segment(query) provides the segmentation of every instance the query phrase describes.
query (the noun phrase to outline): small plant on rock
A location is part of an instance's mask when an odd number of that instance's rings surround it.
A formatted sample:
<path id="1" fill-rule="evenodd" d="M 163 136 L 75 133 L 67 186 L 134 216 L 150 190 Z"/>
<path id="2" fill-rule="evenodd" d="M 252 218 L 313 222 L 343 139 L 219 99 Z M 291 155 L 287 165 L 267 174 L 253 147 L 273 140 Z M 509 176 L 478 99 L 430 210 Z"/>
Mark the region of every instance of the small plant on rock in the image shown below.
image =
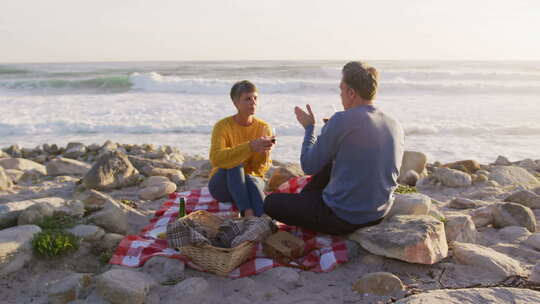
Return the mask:
<path id="1" fill-rule="evenodd" d="M 137 209 L 137 203 L 136 205 L 135 201 L 124 199 L 125 200 L 120 200 L 120 203 L 135 209 Z"/>
<path id="2" fill-rule="evenodd" d="M 66 255 L 77 250 L 78 250 L 80 241 L 76 236 L 71 233 L 62 230 L 52 229 L 48 229 L 50 230 L 45 230 L 35 235 L 31 242 L 34 253 L 42 257 L 50 258 L 54 258 Z"/>
<path id="3" fill-rule="evenodd" d="M 404 194 L 413 193 L 417 193 L 416 187 L 412 186 L 404 185 L 399 184 L 397 188 L 395 189 L 395 193 Z"/>

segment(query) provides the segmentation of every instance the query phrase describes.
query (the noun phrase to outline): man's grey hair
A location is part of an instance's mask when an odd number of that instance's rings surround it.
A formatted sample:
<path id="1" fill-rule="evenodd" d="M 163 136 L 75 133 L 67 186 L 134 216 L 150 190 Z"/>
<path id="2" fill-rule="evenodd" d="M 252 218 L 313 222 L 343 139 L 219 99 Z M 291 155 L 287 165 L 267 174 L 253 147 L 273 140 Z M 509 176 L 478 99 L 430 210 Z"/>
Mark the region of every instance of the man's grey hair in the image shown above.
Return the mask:
<path id="1" fill-rule="evenodd" d="M 342 70 L 342 79 L 345 84 L 356 91 L 363 99 L 368 100 L 373 100 L 376 96 L 378 85 L 378 73 L 375 68 L 370 66 L 363 62 L 357 61 L 347 63 Z"/>

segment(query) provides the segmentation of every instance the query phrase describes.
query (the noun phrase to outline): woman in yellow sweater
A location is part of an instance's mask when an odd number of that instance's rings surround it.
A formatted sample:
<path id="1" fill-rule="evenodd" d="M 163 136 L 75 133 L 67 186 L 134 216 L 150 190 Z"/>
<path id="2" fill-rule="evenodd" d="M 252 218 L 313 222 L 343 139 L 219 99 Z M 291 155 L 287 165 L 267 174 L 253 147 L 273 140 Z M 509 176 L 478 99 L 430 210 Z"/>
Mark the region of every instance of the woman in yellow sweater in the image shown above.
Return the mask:
<path id="1" fill-rule="evenodd" d="M 219 120 L 213 128 L 210 152 L 209 157 L 213 167 L 209 184 L 209 191 L 214 198 L 219 201 L 233 201 L 244 216 L 259 216 L 263 214 L 264 188 L 264 182 L 262 178 L 271 165 L 270 152 L 274 145 L 274 142 L 269 124 L 254 116 L 258 102 L 258 91 L 255 85 L 247 80 L 236 82 L 231 89 L 230 95 L 238 114 Z"/>

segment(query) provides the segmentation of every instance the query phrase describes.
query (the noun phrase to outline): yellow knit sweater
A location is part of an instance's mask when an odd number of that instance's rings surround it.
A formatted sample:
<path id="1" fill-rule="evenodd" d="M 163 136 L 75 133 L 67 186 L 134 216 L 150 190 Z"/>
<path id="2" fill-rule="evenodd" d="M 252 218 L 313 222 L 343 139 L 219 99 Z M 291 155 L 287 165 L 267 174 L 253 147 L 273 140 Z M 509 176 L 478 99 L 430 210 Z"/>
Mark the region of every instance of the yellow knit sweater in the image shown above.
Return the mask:
<path id="1" fill-rule="evenodd" d="M 229 169 L 237 166 L 243 163 L 245 173 L 250 175 L 263 177 L 271 164 L 270 153 L 252 152 L 249 142 L 262 136 L 267 136 L 271 135 L 271 129 L 269 124 L 262 120 L 254 117 L 253 123 L 249 126 L 242 126 L 235 122 L 232 116 L 219 120 L 213 128 L 209 157 L 213 167 L 211 176 L 220 168 Z"/>

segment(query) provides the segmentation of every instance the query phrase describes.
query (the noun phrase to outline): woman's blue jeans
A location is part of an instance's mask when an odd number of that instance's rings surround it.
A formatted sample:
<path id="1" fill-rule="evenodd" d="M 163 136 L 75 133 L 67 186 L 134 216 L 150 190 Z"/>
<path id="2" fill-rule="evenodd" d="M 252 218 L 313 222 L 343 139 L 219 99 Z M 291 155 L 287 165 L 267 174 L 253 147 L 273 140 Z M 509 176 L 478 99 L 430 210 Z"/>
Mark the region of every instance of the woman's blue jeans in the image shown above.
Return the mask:
<path id="1" fill-rule="evenodd" d="M 256 216 L 260 216 L 264 213 L 263 204 L 265 196 L 263 191 L 265 184 L 263 179 L 261 178 L 250 175 L 244 173 L 243 165 L 239 165 L 239 166 L 229 169 L 220 168 L 212 177 L 209 182 L 209 189 L 210 193 L 216 200 L 224 202 L 229 201 L 233 201 L 239 210 L 243 211 L 251 208 Z"/>

